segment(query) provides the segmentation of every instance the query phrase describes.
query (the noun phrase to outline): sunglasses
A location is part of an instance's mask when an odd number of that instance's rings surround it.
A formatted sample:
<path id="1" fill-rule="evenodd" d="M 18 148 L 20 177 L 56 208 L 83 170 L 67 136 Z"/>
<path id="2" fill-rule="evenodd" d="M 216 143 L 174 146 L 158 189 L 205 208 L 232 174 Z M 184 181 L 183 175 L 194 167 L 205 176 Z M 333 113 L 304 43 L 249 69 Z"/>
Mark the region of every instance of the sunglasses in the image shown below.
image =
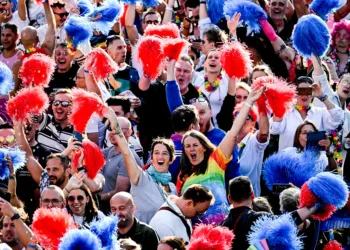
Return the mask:
<path id="1" fill-rule="evenodd" d="M 7 143 L 11 143 L 14 142 L 15 138 L 13 135 L 9 135 L 5 138 L 4 136 L 0 136 L 0 143 L 6 142 L 5 141 L 5 139 Z"/>
<path id="2" fill-rule="evenodd" d="M 30 131 L 32 130 L 32 126 L 29 124 L 25 125 L 25 129 L 24 127 L 25 131 L 31 132 Z"/>
<path id="3" fill-rule="evenodd" d="M 67 101 L 63 101 L 55 100 L 54 102 L 53 100 L 53 105 L 56 106 L 62 105 L 60 106 L 64 107 L 65 107 L 65 108 L 70 106 L 71 104 L 71 103 Z"/>
<path id="4" fill-rule="evenodd" d="M 72 196 L 68 196 L 68 198 L 67 198 L 69 202 L 74 202 L 75 200 L 79 200 L 77 201 L 82 202 L 84 199 L 85 198 L 81 195 L 76 196 L 78 197 Z"/>
<path id="5" fill-rule="evenodd" d="M 56 199 L 51 199 L 53 200 L 47 199 L 43 199 L 42 202 L 42 204 L 47 205 L 51 203 L 52 204 L 56 206 L 57 205 L 61 203 L 63 201 Z"/>
<path id="6" fill-rule="evenodd" d="M 252 120 L 252 117 L 249 113 L 246 118 L 246 120 Z M 238 116 L 240 112 L 235 112 L 234 115 L 235 118 L 238 117 Z"/>
<path id="7" fill-rule="evenodd" d="M 55 13 L 55 12 L 53 13 L 57 15 L 61 18 L 66 17 L 70 14 L 68 12 L 60 13 Z"/>
<path id="8" fill-rule="evenodd" d="M 200 97 L 198 98 L 194 98 L 189 100 L 189 103 L 192 104 L 198 102 L 207 102 L 207 101 L 204 97 Z"/>
<path id="9" fill-rule="evenodd" d="M 156 25 L 160 23 L 159 22 L 158 20 L 150 20 L 146 21 L 146 24 L 152 24 Z"/>

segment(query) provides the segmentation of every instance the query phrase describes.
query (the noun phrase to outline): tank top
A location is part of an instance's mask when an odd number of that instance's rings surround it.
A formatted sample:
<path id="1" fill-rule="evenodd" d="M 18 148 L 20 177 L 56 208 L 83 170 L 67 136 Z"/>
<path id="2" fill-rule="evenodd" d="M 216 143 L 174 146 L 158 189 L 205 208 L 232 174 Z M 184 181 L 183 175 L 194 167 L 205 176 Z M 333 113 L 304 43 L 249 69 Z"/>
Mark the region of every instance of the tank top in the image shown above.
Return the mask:
<path id="1" fill-rule="evenodd" d="M 13 56 L 9 58 L 5 58 L 1 52 L 0 57 L 0 61 L 7 65 L 12 71 L 12 68 L 14 64 L 18 58 L 18 53 L 19 55 L 20 51 L 17 51 Z"/>

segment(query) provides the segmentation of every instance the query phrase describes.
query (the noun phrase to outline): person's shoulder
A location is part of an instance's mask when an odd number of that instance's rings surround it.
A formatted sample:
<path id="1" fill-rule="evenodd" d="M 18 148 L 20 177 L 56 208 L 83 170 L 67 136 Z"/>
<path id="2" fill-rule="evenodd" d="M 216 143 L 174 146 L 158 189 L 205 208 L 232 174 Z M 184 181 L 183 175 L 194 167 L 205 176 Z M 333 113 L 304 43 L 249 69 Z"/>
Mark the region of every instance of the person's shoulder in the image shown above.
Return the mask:
<path id="1" fill-rule="evenodd" d="M 155 234 L 156 236 L 156 231 L 149 225 L 145 223 L 138 220 L 138 222 L 137 220 L 138 224 L 139 232 L 146 234 Z"/>

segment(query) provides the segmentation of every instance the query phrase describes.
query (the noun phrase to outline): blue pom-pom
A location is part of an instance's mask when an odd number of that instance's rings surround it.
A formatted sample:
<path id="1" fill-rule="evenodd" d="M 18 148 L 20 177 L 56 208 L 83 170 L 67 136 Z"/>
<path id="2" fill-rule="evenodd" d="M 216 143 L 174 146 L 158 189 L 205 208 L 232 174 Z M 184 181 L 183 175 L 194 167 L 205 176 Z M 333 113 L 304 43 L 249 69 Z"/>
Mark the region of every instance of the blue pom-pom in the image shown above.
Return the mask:
<path id="1" fill-rule="evenodd" d="M 79 7 L 80 12 L 80 16 L 83 16 L 91 14 L 93 11 L 94 13 L 94 7 L 90 0 L 80 0 L 77 2 L 77 6 Z"/>
<path id="2" fill-rule="evenodd" d="M 290 214 L 285 214 L 278 217 L 266 215 L 260 217 L 254 224 L 252 228 L 251 232 L 248 236 L 248 240 L 250 245 L 254 245 L 260 242 L 258 240 L 266 239 L 268 243 L 269 249 L 274 250 L 299 250 L 303 248 L 303 244 L 297 234 L 298 232 L 297 228 Z"/>
<path id="3" fill-rule="evenodd" d="M 332 11 L 337 9 L 345 5 L 346 1 L 347 0 L 313 0 L 313 1 L 310 6 L 310 9 L 321 18 L 324 20 L 326 20 L 329 13 L 333 12 Z"/>
<path id="4" fill-rule="evenodd" d="M 90 40 L 90 39 L 93 34 L 93 27 L 91 23 L 85 18 L 80 16 L 74 15 L 69 17 L 69 19 L 65 22 L 64 27 L 66 32 L 68 36 L 71 40 L 75 48 L 76 47 L 79 46 L 78 45 Z"/>
<path id="5" fill-rule="evenodd" d="M 160 0 L 142 0 L 142 3 L 148 8 L 154 7 L 162 3 L 162 1 Z"/>
<path id="6" fill-rule="evenodd" d="M 123 4 L 114 0 L 108 0 L 104 1 L 102 6 L 96 8 L 94 12 L 88 16 L 91 18 L 98 16 L 99 15 L 102 17 L 98 20 L 93 22 L 94 28 L 102 33 L 102 34 L 107 35 L 118 18 L 122 15 L 123 9 Z"/>
<path id="7" fill-rule="evenodd" d="M 101 247 L 101 243 L 97 236 L 88 230 L 86 229 L 74 229 L 67 232 L 62 239 L 61 242 L 58 247 L 59 250 L 83 250 L 90 249 L 99 250 Z"/>
<path id="8" fill-rule="evenodd" d="M 319 153 L 315 151 L 311 150 L 306 150 L 300 154 L 295 153 L 291 153 L 287 151 L 282 151 L 275 154 L 266 159 L 263 170 L 263 177 L 268 188 L 272 191 L 273 184 L 282 183 L 293 183 L 295 186 L 300 187 L 307 181 L 312 177 L 316 176 L 320 172 L 324 171 L 324 167 L 319 160 Z"/>
<path id="9" fill-rule="evenodd" d="M 103 249 L 110 250 L 116 250 L 118 246 L 117 237 L 116 232 L 117 234 L 117 229 L 118 217 L 116 216 L 111 215 L 109 216 L 104 218 L 100 220 L 94 220 L 94 221 L 90 223 L 90 231 L 94 233 L 94 234 L 98 236 L 102 244 Z"/>
<path id="10" fill-rule="evenodd" d="M 9 170 L 6 164 L 6 155 L 9 155 L 12 161 L 13 167 L 15 171 L 19 168 L 24 166 L 26 162 L 25 152 L 20 150 L 19 148 L 0 148 L 0 178 L 1 180 L 8 179 L 10 174 Z"/>
<path id="11" fill-rule="evenodd" d="M 139 1 L 137 0 L 121 0 L 121 2 L 125 3 L 127 5 L 134 5 Z"/>
<path id="12" fill-rule="evenodd" d="M 14 86 L 13 75 L 11 69 L 5 64 L 1 62 L 0 63 L 0 95 L 8 95 L 9 92 L 13 90 Z"/>
<path id="13" fill-rule="evenodd" d="M 297 24 L 293 32 L 292 37 L 293 41 L 293 45 L 301 55 L 305 57 L 310 58 L 312 53 L 316 56 L 323 57 L 327 51 L 329 47 L 331 38 L 329 31 L 325 22 L 319 17 L 315 15 L 311 14 L 309 15 L 305 15 L 299 19 Z"/>
<path id="14" fill-rule="evenodd" d="M 210 19 L 213 24 L 217 24 L 224 15 L 223 14 L 223 9 L 225 1 L 223 0 L 208 0 L 207 5 L 208 15 Z"/>
<path id="15" fill-rule="evenodd" d="M 18 0 L 10 0 L 11 3 L 13 3 L 12 11 L 13 13 L 17 10 L 18 4 Z"/>
<path id="16" fill-rule="evenodd" d="M 341 177 L 332 173 L 328 172 L 323 172 L 310 179 L 308 182 L 308 186 L 311 192 L 323 203 L 332 205 L 338 208 L 344 207 L 348 199 L 349 192 L 346 184 Z"/>
<path id="17" fill-rule="evenodd" d="M 256 33 L 259 33 L 261 29 L 260 25 L 260 21 L 262 20 L 266 20 L 267 16 L 264 10 L 258 5 L 254 3 L 247 0 L 229 0 L 225 2 L 223 10 L 224 10 L 224 15 L 229 17 L 230 15 L 231 19 L 236 12 L 241 14 L 241 20 L 243 20 L 248 26 L 248 28 Z"/>

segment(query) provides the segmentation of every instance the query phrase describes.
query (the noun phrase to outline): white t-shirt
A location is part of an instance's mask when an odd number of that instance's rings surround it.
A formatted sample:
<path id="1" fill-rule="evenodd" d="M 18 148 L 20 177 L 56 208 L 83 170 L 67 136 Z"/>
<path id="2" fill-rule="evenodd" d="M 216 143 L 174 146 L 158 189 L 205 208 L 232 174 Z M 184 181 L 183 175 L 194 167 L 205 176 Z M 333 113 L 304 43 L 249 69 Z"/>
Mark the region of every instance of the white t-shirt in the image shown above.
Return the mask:
<path id="1" fill-rule="evenodd" d="M 32 26 L 36 28 L 38 28 L 46 24 L 47 24 L 47 22 L 43 5 L 42 4 L 40 5 L 37 4 L 33 1 L 31 1 L 29 5 L 29 18 L 28 18 L 31 23 Z"/>
<path id="2" fill-rule="evenodd" d="M 11 19 L 8 23 L 10 23 L 15 24 L 18 28 L 18 33 L 20 34 L 23 29 L 27 26 L 29 25 L 29 24 L 28 20 L 25 21 L 21 20 L 18 14 L 18 11 L 14 12 Z"/>

